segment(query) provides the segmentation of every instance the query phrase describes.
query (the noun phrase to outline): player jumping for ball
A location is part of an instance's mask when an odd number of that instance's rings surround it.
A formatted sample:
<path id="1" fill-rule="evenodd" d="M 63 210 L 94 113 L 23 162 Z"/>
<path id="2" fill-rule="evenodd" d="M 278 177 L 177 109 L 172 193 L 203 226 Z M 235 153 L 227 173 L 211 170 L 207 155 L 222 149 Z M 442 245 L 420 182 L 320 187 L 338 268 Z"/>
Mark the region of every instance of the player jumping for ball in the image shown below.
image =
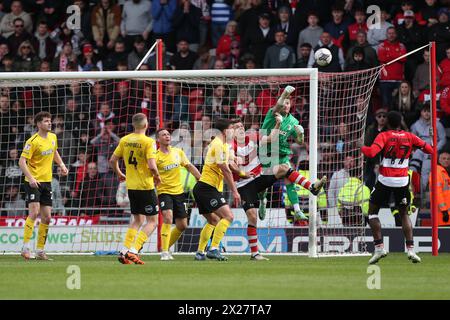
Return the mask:
<path id="1" fill-rule="evenodd" d="M 418 148 L 429 154 L 433 153 L 433 148 L 424 141 L 412 133 L 401 130 L 402 115 L 398 112 L 394 111 L 390 111 L 387 116 L 388 126 L 390 130 L 380 133 L 370 147 L 364 145 L 361 149 L 362 153 L 368 158 L 372 158 L 382 151 L 382 159 L 380 165 L 378 180 L 371 194 L 369 202 L 369 224 L 372 230 L 374 241 L 375 251 L 368 264 L 374 264 L 387 255 L 387 251 L 384 248 L 380 221 L 378 217 L 378 213 L 382 204 L 393 194 L 395 199 L 395 204 L 399 211 L 402 221 L 402 227 L 406 242 L 407 252 L 407 257 L 414 263 L 422 262 L 420 258 L 414 251 L 413 228 L 408 213 L 408 208 L 410 204 L 409 178 L 408 174 L 409 158 L 414 147 Z"/>
<path id="2" fill-rule="evenodd" d="M 298 143 L 302 144 L 304 137 L 304 131 L 298 120 L 290 113 L 291 104 L 290 95 L 295 91 L 294 87 L 287 85 L 279 98 L 276 105 L 269 110 L 265 117 L 261 130 L 263 135 L 261 139 L 261 149 L 260 156 L 263 168 L 263 174 L 275 174 L 274 169 L 281 165 L 287 165 L 290 169 L 290 157 L 292 154 L 288 140 L 289 137 L 294 137 Z M 307 218 L 300 208 L 298 196 L 294 183 L 299 184 L 306 189 L 310 190 L 312 194 L 317 195 L 327 180 L 325 175 L 318 181 L 313 184 L 303 176 L 299 175 L 297 180 L 293 181 L 285 178 L 287 195 L 294 208 L 294 217 L 298 220 L 306 220 Z M 258 213 L 261 220 L 264 220 L 266 213 L 266 205 L 267 201 L 266 196 L 267 191 L 263 190 L 259 195 L 260 200 Z"/>

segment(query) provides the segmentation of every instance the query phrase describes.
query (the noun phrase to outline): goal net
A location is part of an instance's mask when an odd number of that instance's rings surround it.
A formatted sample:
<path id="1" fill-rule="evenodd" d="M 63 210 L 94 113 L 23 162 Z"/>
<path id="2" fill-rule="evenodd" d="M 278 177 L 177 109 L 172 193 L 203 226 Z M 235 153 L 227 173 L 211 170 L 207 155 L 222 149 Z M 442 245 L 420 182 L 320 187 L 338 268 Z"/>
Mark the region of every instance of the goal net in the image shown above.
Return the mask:
<path id="1" fill-rule="evenodd" d="M 317 73 L 316 69 L 172 71 L 45 73 L 2 74 L 0 83 L 1 159 L 1 205 L 0 231 L 3 251 L 19 251 L 27 212 L 23 184 L 23 176 L 17 164 L 26 140 L 37 131 L 33 124 L 33 116 L 40 111 L 49 111 L 52 115 L 53 132 L 58 136 L 58 150 L 70 171 L 64 178 L 58 168 L 54 167 L 52 184 L 53 198 L 52 220 L 45 249 L 50 252 L 113 252 L 121 249 L 130 216 L 126 189 L 110 169 L 108 161 L 121 137 L 132 131 L 131 116 L 141 111 L 149 117 L 148 135 L 154 137 L 156 129 L 162 126 L 172 132 L 172 145 L 183 149 L 190 161 L 201 170 L 207 146 L 214 135 L 213 124 L 217 117 L 242 118 L 248 137 L 255 138 L 269 109 L 274 105 L 285 86 L 290 85 L 296 88 L 291 98 L 291 113 L 305 129 L 305 142 L 301 145 L 292 140 L 290 165 L 313 181 L 327 174 L 328 183 L 318 197 L 314 197 L 301 187 L 297 188 L 299 204 L 310 220 L 298 221 L 294 219 L 292 205 L 286 195 L 286 187 L 283 180 L 277 181 L 269 191 L 266 218 L 258 221 L 258 246 L 261 253 L 307 253 L 311 256 L 330 254 L 346 255 L 366 252 L 365 239 L 367 194 L 362 181 L 363 157 L 359 150 L 363 140 L 367 111 L 373 88 L 380 68 L 350 73 Z M 196 180 L 185 171 L 181 177 L 189 213 L 188 228 L 172 249 L 176 252 L 195 252 L 205 220 L 199 213 L 191 192 Z M 227 253 L 246 253 L 250 251 L 247 236 L 247 218 L 242 208 L 232 207 L 235 218 L 221 245 Z M 143 248 L 144 252 L 158 252 L 158 234 L 156 230 Z M 224 193 L 227 200 L 232 203 L 229 189 L 225 186 Z M 158 95 L 158 82 L 162 87 L 162 95 Z M 37 227 L 32 240 L 36 239 Z"/>

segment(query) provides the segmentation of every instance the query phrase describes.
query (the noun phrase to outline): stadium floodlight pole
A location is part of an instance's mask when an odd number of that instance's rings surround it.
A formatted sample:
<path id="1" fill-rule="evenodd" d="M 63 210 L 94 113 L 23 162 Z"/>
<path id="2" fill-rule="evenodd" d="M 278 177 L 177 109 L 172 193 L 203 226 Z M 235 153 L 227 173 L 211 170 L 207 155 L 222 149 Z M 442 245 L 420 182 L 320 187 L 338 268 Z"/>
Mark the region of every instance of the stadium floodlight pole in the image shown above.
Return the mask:
<path id="1" fill-rule="evenodd" d="M 437 157 L 438 159 L 437 151 L 438 153 L 437 144 L 437 117 L 436 94 L 436 46 L 435 42 L 431 42 L 430 53 L 430 65 L 429 63 L 430 71 L 431 107 L 432 115 L 431 113 L 432 131 L 432 144 L 434 151 L 432 155 L 431 164 L 431 206 L 432 228 L 432 255 L 437 257 L 438 253 L 438 218 L 437 189 Z"/>
<path id="2" fill-rule="evenodd" d="M 309 138 L 309 165 L 310 181 L 317 181 L 318 159 L 318 105 L 318 78 L 319 76 L 317 67 L 310 73 L 310 93 Z M 309 231 L 308 252 L 310 258 L 318 258 L 317 241 L 317 197 L 310 194 L 309 197 Z"/>
<path id="3" fill-rule="evenodd" d="M 145 62 L 148 58 L 157 45 L 159 40 L 159 38 L 152 46 L 148 51 L 144 57 L 140 62 L 136 68 L 135 67 L 135 71 L 139 70 L 143 63 L 144 64 Z"/>
<path id="4" fill-rule="evenodd" d="M 157 105 L 158 109 L 157 116 L 157 127 L 162 129 L 164 124 L 163 121 L 163 84 L 162 80 L 157 80 Z M 156 42 L 157 46 L 156 47 L 156 67 L 158 71 L 163 71 L 163 43 L 162 39 L 157 39 Z M 157 240 L 157 244 L 158 252 L 160 252 L 162 243 L 161 240 L 161 230 L 163 222 L 163 218 L 161 208 L 158 213 Z"/>

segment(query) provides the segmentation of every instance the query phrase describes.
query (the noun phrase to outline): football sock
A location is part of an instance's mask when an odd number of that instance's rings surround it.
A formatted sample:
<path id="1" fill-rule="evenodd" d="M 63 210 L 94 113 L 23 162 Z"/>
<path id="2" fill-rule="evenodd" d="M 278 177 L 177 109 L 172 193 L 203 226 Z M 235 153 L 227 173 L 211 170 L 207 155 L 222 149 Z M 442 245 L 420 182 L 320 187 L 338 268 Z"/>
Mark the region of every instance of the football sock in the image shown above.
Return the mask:
<path id="1" fill-rule="evenodd" d="M 169 248 L 178 240 L 183 232 L 184 231 L 180 231 L 177 227 L 173 227 L 175 228 L 172 228 L 170 236 Z"/>
<path id="2" fill-rule="evenodd" d="M 147 234 L 143 231 L 141 230 L 137 236 L 134 243 L 133 248 L 138 252 L 141 250 L 144 244 L 148 239 L 148 238 Z"/>
<path id="3" fill-rule="evenodd" d="M 289 181 L 295 184 L 301 185 L 304 188 L 309 190 L 311 186 L 311 182 L 306 178 L 303 176 L 298 172 L 291 169 L 289 169 L 286 176 Z"/>
<path id="4" fill-rule="evenodd" d="M 122 251 L 126 251 L 131 248 L 135 240 L 138 230 L 132 228 L 128 228 L 128 229 L 125 236 L 124 245 L 124 250 Z"/>
<path id="5" fill-rule="evenodd" d="M 249 225 L 248 224 L 247 231 L 247 238 L 248 236 L 249 245 L 251 250 L 251 254 L 254 255 L 258 253 L 258 249 L 257 242 L 258 242 L 257 237 L 257 229 L 255 226 Z"/>
<path id="6" fill-rule="evenodd" d="M 218 248 L 220 243 L 224 236 L 227 230 L 231 223 L 227 220 L 225 219 L 221 219 L 217 225 L 214 231 L 214 235 L 211 244 L 211 248 Z"/>
<path id="7" fill-rule="evenodd" d="M 289 200 L 293 206 L 294 206 L 299 203 L 298 195 L 296 191 L 295 185 L 293 184 L 287 184 L 286 187 L 287 195 Z"/>
<path id="8" fill-rule="evenodd" d="M 34 226 L 35 221 L 33 220 L 29 217 L 27 217 L 24 227 L 24 229 L 23 242 L 25 247 L 28 247 L 28 244 L 33 234 Z"/>
<path id="9" fill-rule="evenodd" d="M 208 223 L 206 223 L 201 232 L 199 241 L 198 250 L 196 251 L 200 252 L 204 252 L 207 244 L 212 234 L 216 227 Z"/>
<path id="10" fill-rule="evenodd" d="M 42 221 L 39 225 L 38 230 L 37 249 L 39 250 L 43 250 L 46 242 L 49 226 L 48 224 L 43 224 Z"/>
<path id="11" fill-rule="evenodd" d="M 267 189 L 263 191 L 258 193 L 257 192 L 258 198 L 258 199 L 262 201 L 265 197 L 266 199 L 267 193 Z"/>
<path id="12" fill-rule="evenodd" d="M 161 250 L 164 252 L 169 250 L 169 244 L 170 238 L 169 240 L 170 234 L 171 224 L 169 224 L 163 223 L 161 227 Z"/>

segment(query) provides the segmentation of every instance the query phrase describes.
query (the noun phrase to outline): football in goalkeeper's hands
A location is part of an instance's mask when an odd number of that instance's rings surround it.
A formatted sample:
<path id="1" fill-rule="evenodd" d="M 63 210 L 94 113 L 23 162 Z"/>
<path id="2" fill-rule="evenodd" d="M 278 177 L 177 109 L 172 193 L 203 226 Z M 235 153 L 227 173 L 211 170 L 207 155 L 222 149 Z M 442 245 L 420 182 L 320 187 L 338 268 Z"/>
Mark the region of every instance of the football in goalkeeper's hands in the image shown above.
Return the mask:
<path id="1" fill-rule="evenodd" d="M 314 55 L 317 65 L 322 66 L 326 66 L 330 63 L 332 59 L 332 55 L 329 49 L 325 48 L 321 48 L 315 52 Z"/>

